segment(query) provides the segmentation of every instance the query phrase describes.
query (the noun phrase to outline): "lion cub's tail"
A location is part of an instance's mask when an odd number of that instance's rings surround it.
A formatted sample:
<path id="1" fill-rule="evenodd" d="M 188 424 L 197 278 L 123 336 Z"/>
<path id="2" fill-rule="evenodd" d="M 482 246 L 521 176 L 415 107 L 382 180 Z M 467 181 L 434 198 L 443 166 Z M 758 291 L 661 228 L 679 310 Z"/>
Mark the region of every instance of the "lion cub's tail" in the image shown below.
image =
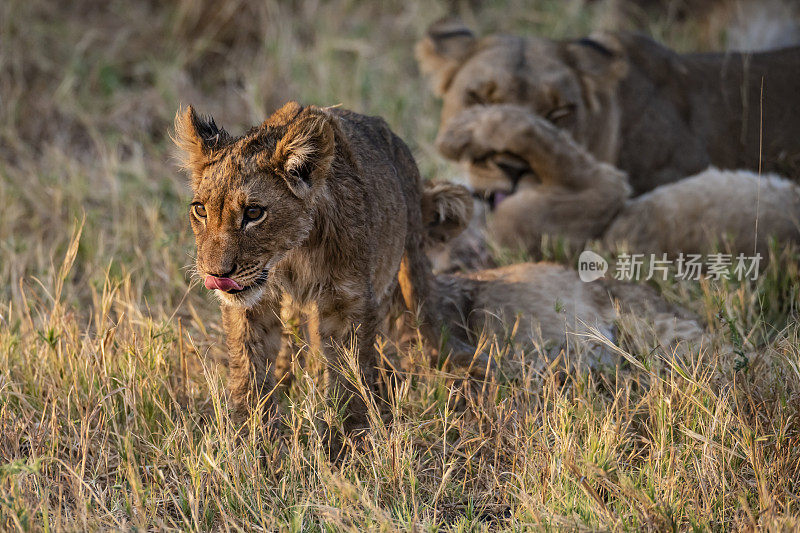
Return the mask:
<path id="1" fill-rule="evenodd" d="M 422 235 L 417 235 L 411 245 L 407 246 L 398 275 L 399 286 L 406 309 L 419 315 L 418 321 L 420 331 L 433 348 L 431 355 L 433 361 L 438 361 L 440 347 L 451 365 L 468 368 L 473 375 L 483 378 L 495 365 L 487 354 L 454 337 L 440 335 L 440 328 L 447 327 L 442 317 L 443 297 L 438 287 L 425 252 L 418 244 L 429 247 L 439 242 L 447 241 L 458 235 L 468 226 L 473 214 L 472 198 L 468 190 L 458 185 L 443 182 L 425 184 L 421 200 Z"/>
<path id="2" fill-rule="evenodd" d="M 422 218 L 425 230 L 425 242 L 426 248 L 433 244 L 447 242 L 462 233 L 468 226 L 473 216 L 473 201 L 470 191 L 463 186 L 448 182 L 425 182 L 422 198 Z"/>

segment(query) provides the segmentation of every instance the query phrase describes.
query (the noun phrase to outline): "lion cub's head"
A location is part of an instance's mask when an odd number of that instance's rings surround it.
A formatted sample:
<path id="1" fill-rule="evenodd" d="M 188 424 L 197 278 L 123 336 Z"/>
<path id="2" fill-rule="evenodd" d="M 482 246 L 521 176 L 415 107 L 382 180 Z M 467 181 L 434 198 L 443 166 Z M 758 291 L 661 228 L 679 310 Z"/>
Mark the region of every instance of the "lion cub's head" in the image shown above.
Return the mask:
<path id="1" fill-rule="evenodd" d="M 270 271 L 287 253 L 303 244 L 314 226 L 316 205 L 325 192 L 325 180 L 333 165 L 335 150 L 335 125 L 325 111 L 318 108 L 304 108 L 291 101 L 260 125 L 239 138 L 233 138 L 211 118 L 198 115 L 191 106 L 176 115 L 174 141 L 182 152 L 183 165 L 191 172 L 192 201 L 189 215 L 197 246 L 197 270 L 208 289 L 214 289 L 224 304 L 250 307 L 260 300 L 270 279 Z"/>
<path id="2" fill-rule="evenodd" d="M 416 55 L 423 72 L 430 76 L 435 93 L 443 98 L 441 126 L 466 109 L 477 105 L 512 104 L 521 106 L 570 132 L 575 140 L 587 147 L 599 159 L 610 162 L 616 157 L 619 113 L 616 92 L 618 81 L 628 72 L 628 63 L 618 42 L 610 35 L 574 41 L 554 41 L 542 38 L 495 35 L 479 38 L 459 21 L 439 21 L 430 27 L 425 37 L 417 44 Z"/>

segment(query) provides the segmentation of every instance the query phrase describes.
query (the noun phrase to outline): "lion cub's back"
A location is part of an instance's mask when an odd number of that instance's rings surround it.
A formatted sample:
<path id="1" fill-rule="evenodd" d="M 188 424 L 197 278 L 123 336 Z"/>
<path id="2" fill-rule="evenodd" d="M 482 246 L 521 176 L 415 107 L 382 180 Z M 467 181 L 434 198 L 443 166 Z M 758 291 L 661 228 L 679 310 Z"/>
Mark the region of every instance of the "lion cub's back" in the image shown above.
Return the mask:
<path id="1" fill-rule="evenodd" d="M 363 115 L 351 111 L 335 108 L 329 112 L 338 118 L 340 128 L 348 141 L 350 150 L 360 170 L 358 183 L 363 195 L 361 200 L 366 220 L 365 231 L 374 246 L 371 250 L 375 271 L 380 279 L 376 279 L 376 289 L 393 285 L 403 252 L 409 241 L 409 234 L 422 235 L 421 203 L 422 187 L 418 170 L 409 149 L 401 139 L 394 134 L 382 118 Z"/>
<path id="2" fill-rule="evenodd" d="M 383 118 L 375 116 L 369 116 L 342 109 L 334 108 L 329 111 L 339 119 L 339 124 L 350 144 L 350 150 L 376 192 L 384 194 L 394 190 L 397 185 L 403 202 L 419 203 L 421 196 L 421 181 L 416 164 L 406 144 L 391 129 Z"/>

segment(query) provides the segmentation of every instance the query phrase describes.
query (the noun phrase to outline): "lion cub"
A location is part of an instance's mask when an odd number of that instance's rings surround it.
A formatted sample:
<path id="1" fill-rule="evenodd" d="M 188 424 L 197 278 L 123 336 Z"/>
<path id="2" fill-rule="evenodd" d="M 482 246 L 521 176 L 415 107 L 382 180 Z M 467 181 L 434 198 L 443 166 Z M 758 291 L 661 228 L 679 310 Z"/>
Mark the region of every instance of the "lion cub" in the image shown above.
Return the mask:
<path id="1" fill-rule="evenodd" d="M 271 371 L 281 344 L 282 323 L 279 317 L 282 301 L 318 309 L 318 331 L 324 354 L 331 364 L 330 394 L 346 394 L 347 408 L 346 431 L 367 427 L 367 406 L 344 376 L 335 370 L 343 368 L 338 350 L 357 340 L 357 359 L 363 381 L 369 389 L 376 384 L 375 334 L 394 302 L 405 300 L 406 306 L 419 314 L 425 336 L 438 347 L 436 305 L 430 301 L 431 271 L 422 247 L 421 178 L 409 149 L 380 118 L 368 117 L 340 109 L 304 107 L 292 101 L 241 137 L 233 138 L 210 118 L 200 116 L 190 107 L 175 117 L 175 141 L 184 154 L 184 165 L 190 171 L 193 194 L 190 217 L 197 244 L 197 270 L 220 300 L 229 353 L 229 386 L 235 409 L 240 416 L 260 401 L 266 402 L 268 414 L 275 415 L 270 396 L 276 384 Z"/>

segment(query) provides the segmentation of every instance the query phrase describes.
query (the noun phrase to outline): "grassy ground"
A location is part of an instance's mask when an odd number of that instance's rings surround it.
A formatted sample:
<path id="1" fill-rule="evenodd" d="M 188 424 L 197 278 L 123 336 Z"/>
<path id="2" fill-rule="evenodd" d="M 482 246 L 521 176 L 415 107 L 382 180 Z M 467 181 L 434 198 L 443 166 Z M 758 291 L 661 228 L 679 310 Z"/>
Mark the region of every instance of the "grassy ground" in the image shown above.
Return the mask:
<path id="1" fill-rule="evenodd" d="M 175 166 L 167 132 L 178 105 L 192 103 L 238 133 L 290 98 L 382 115 L 413 148 L 425 176 L 452 177 L 457 171 L 437 157 L 431 145 L 438 123 L 438 106 L 416 71 L 411 48 L 428 23 L 447 12 L 446 6 L 421 1 L 161 2 L 7 0 L 0 4 L 0 530 L 183 529 L 187 530 L 538 529 L 663 529 L 795 528 L 800 526 L 800 332 L 794 320 L 798 290 L 797 256 L 787 252 L 755 283 L 663 283 L 662 292 L 706 319 L 714 342 L 682 361 L 662 349 L 625 349 L 617 370 L 593 373 L 552 369 L 501 382 L 475 383 L 423 366 L 397 380 L 389 395 L 391 418 L 376 417 L 367 445 L 331 465 L 309 420 L 327 408 L 312 380 L 302 373 L 288 392 L 285 441 L 263 443 L 256 433 L 236 440 L 225 406 L 222 335 L 216 303 L 187 277 L 193 246 L 187 219 L 187 185 Z M 456 2 L 465 19 L 482 29 L 564 36 L 585 34 L 604 16 L 575 1 L 505 1 L 481 7 Z M 659 25 L 653 31 L 675 47 L 691 48 L 686 29 Z M 732 360 L 714 347 L 732 344 L 744 354 Z M 624 336 L 635 337 L 637 329 L 620 324 Z"/>

